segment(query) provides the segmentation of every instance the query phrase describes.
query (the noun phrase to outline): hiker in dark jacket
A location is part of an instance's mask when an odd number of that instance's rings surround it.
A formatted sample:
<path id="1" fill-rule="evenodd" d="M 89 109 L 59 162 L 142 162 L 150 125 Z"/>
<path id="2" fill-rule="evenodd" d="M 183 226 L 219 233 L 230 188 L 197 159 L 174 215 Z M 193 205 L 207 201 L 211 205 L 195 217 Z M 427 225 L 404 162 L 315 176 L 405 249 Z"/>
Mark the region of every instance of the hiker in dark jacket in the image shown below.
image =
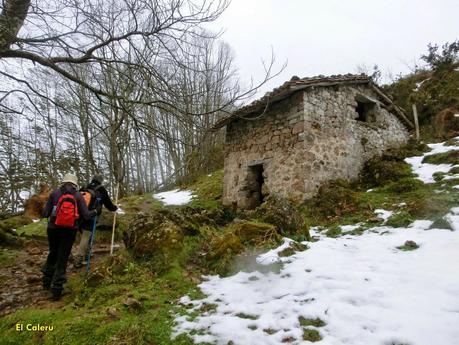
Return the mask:
<path id="1" fill-rule="evenodd" d="M 102 212 L 102 206 L 113 212 L 117 210 L 118 208 L 112 201 L 105 187 L 102 185 L 103 181 L 103 176 L 99 174 L 95 174 L 89 184 L 80 190 L 83 191 L 91 191 L 94 195 L 89 206 L 91 210 L 96 209 L 98 218 Z M 94 219 L 88 220 L 83 220 L 80 225 L 80 229 L 82 230 L 80 243 L 75 258 L 74 267 L 79 268 L 83 266 L 83 262 L 86 257 L 90 240 L 91 234 L 94 224 Z"/>
<path id="2" fill-rule="evenodd" d="M 65 198 L 68 200 L 73 198 L 76 204 L 76 208 L 79 216 L 89 221 L 95 215 L 96 211 L 89 211 L 81 195 L 77 190 L 78 181 L 76 176 L 71 174 L 67 174 L 62 181 L 62 185 L 51 193 L 43 211 L 43 218 L 48 218 L 48 224 L 47 231 L 49 246 L 49 253 L 45 264 L 42 269 L 43 275 L 43 286 L 46 290 L 51 289 L 53 299 L 57 300 L 61 297 L 63 289 L 63 285 L 66 281 L 66 271 L 68 259 L 75 239 L 78 228 L 78 222 L 76 221 L 71 225 L 62 226 L 55 223 L 60 221 L 62 212 L 60 210 Z"/>

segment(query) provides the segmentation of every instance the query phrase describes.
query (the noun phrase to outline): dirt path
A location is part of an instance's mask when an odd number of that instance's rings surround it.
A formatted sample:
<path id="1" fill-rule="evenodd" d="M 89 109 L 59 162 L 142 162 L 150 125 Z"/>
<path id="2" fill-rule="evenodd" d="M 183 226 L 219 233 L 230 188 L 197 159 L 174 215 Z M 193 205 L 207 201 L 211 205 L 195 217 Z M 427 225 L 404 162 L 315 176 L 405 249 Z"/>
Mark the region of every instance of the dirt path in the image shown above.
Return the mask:
<path id="1" fill-rule="evenodd" d="M 26 245 L 17 256 L 12 264 L 4 267 L 0 267 L 0 316 L 4 316 L 22 308 L 32 305 L 42 308 L 61 308 L 65 303 L 63 300 L 56 302 L 48 300 L 50 293 L 42 289 L 41 272 L 41 268 L 46 259 L 48 252 L 48 246 L 46 237 L 33 237 Z M 95 263 L 110 252 L 110 245 L 104 244 L 96 244 L 94 248 L 94 255 L 91 262 Z M 85 270 L 85 267 L 77 269 L 73 267 L 72 262 L 69 262 L 67 270 L 67 279 Z M 74 251 L 77 244 L 74 244 L 73 252 Z"/>

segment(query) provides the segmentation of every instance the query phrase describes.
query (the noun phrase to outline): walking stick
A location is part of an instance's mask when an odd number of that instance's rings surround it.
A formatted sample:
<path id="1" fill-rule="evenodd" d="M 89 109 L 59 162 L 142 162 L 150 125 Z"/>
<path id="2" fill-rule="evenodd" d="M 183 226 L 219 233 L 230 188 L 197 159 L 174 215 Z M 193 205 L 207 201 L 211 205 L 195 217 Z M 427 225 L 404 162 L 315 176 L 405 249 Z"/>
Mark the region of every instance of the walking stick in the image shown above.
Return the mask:
<path id="1" fill-rule="evenodd" d="M 87 258 L 86 273 L 88 273 L 90 269 L 90 259 L 92 254 L 92 250 L 95 234 L 96 225 L 97 219 L 97 214 L 94 218 L 90 239 L 89 250 Z"/>
<path id="2" fill-rule="evenodd" d="M 115 230 L 116 222 L 117 212 L 115 211 L 113 219 L 112 231 L 111 246 L 110 251 L 110 255 L 113 255 L 114 241 Z M 117 206 L 118 202 L 119 188 L 119 184 L 118 182 L 117 188 L 115 200 L 115 203 Z"/>

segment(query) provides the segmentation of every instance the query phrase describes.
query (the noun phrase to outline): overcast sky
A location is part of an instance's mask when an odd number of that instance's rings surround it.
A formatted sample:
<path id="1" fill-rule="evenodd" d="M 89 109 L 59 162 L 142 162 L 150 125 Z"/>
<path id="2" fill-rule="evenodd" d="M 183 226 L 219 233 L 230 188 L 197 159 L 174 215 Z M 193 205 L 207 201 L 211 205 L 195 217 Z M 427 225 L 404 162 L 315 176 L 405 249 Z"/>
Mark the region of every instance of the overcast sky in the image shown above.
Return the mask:
<path id="1" fill-rule="evenodd" d="M 364 64 L 370 67 L 376 64 L 380 67 L 386 80 L 388 74 L 406 73 L 426 50 L 428 43 L 440 43 L 451 42 L 459 38 L 459 0 L 381 0 L 377 1 L 365 0 L 232 0 L 231 5 L 213 26 L 224 29 L 223 39 L 231 45 L 234 51 L 242 80 L 248 82 L 251 76 L 259 80 L 263 74 L 261 59 L 269 60 L 272 48 L 276 56 L 278 69 L 284 62 L 289 63 L 280 76 L 261 89 L 260 94 L 280 85 L 294 75 L 301 77 L 351 73 L 356 73 L 358 65 Z"/>

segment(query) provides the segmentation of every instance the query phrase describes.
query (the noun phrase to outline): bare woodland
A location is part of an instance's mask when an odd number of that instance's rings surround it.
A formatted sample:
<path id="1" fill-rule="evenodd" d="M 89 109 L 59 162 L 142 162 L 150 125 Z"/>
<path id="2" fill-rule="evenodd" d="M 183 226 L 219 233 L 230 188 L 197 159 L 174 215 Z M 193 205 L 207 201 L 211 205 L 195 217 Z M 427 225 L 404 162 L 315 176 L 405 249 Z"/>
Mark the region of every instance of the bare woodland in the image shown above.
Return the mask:
<path id="1" fill-rule="evenodd" d="M 1 0 L 0 31 L 0 212 L 15 212 L 22 204 L 21 191 L 38 189 L 40 184 L 56 185 L 63 174 L 74 171 L 81 181 L 87 181 L 94 172 L 103 172 L 112 191 L 119 185 L 120 196 L 154 191 L 170 184 L 187 182 L 196 176 L 221 167 L 222 159 L 222 134 L 209 131 L 215 122 L 252 94 L 255 89 L 272 77 L 273 56 L 265 66 L 266 76 L 256 85 L 240 86 L 231 48 L 214 33 L 206 29 L 207 24 L 216 20 L 230 4 L 226 0 L 204 1 L 180 0 Z"/>

